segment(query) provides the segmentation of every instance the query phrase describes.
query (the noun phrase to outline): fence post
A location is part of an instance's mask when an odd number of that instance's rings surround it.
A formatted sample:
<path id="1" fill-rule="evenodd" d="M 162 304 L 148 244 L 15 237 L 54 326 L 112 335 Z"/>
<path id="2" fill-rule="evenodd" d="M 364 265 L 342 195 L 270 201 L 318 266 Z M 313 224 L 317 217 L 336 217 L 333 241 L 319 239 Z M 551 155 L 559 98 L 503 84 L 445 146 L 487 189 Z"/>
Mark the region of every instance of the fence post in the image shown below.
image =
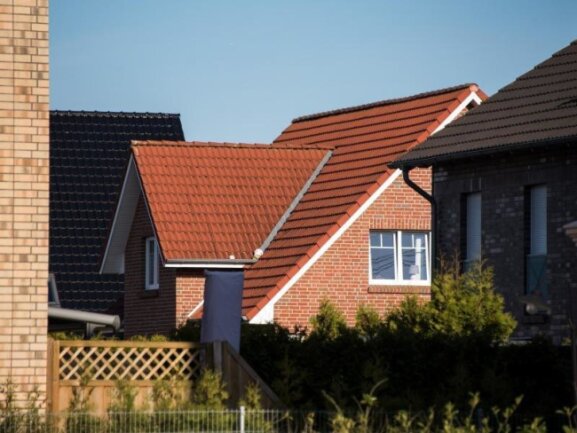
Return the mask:
<path id="1" fill-rule="evenodd" d="M 60 342 L 57 340 L 49 338 L 49 354 L 48 385 L 47 383 L 49 398 L 49 406 L 48 408 L 51 413 L 55 413 L 59 412 L 59 393 L 60 389 L 59 382 L 60 360 Z"/>
<path id="2" fill-rule="evenodd" d="M 239 408 L 239 421 L 240 433 L 245 433 L 245 407 L 241 405 Z"/>

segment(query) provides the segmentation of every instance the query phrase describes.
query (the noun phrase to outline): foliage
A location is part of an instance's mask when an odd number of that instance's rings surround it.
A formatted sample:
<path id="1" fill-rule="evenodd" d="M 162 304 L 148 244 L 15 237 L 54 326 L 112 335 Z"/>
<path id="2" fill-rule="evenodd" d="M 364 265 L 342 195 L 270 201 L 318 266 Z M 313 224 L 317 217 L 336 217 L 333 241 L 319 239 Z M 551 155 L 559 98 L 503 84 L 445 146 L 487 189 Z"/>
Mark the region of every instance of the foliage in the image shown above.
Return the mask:
<path id="1" fill-rule="evenodd" d="M 215 410 L 224 409 L 229 396 L 222 378 L 221 374 L 206 368 L 202 373 L 199 379 L 195 384 L 191 396 L 191 402 L 194 408 L 212 409 Z"/>
<path id="2" fill-rule="evenodd" d="M 358 310 L 356 314 L 355 321 L 355 329 L 362 335 L 367 337 L 371 337 L 375 336 L 378 330 L 381 325 L 381 319 L 378 312 L 371 307 L 365 305 L 361 305 Z"/>
<path id="3" fill-rule="evenodd" d="M 26 402 L 24 407 L 19 407 L 16 398 L 16 386 L 9 377 L 4 384 L 0 386 L 0 396 L 3 396 L 0 400 L 0 433 L 17 433 L 21 432 L 32 433 L 45 433 L 49 427 L 41 415 L 41 404 L 40 395 L 36 387 L 31 391 L 26 393 Z"/>
<path id="4" fill-rule="evenodd" d="M 321 302 L 318 314 L 312 317 L 310 321 L 312 328 L 311 336 L 316 338 L 332 340 L 340 336 L 346 329 L 346 321 L 344 315 L 327 299 L 321 300 Z"/>
<path id="5" fill-rule="evenodd" d="M 436 278 L 433 287 L 433 299 L 429 304 L 409 297 L 398 310 L 377 321 L 378 314 L 363 306 L 358 313 L 355 328 L 348 328 L 342 324 L 342 314 L 327 301 L 313 321 L 315 328 L 310 335 L 302 332 L 295 335 L 277 325 L 245 325 L 242 330 L 241 354 L 289 407 L 304 409 L 320 409 L 332 406 L 322 394 L 322 390 L 339 402 L 344 412 L 357 409 L 357 404 L 351 396 L 369 393 L 372 385 L 384 377 L 387 384 L 379 391 L 378 402 L 382 410 L 393 411 L 410 408 L 416 411 L 426 411 L 430 406 L 440 411 L 449 401 L 462 402 L 455 410 L 464 410 L 469 391 L 478 391 L 483 397 L 486 412 L 493 406 L 503 407 L 522 394 L 526 396 L 516 412 L 516 418 L 542 416 L 548 421 L 555 417 L 555 410 L 572 402 L 570 350 L 568 346 L 556 346 L 546 339 L 536 339 L 524 345 L 502 344 L 515 326 L 511 316 L 503 311 L 503 299 L 492 290 L 491 270 L 478 265 L 464 276 L 450 269 Z"/>
<path id="6" fill-rule="evenodd" d="M 468 272 L 460 273 L 458 267 L 454 265 L 445 267 L 444 271 L 439 273 L 433 281 L 431 289 L 431 301 L 427 303 L 419 303 L 415 298 L 411 297 L 404 301 L 399 309 L 388 316 L 386 321 L 391 330 L 406 333 L 423 333 L 429 335 L 440 335 L 452 338 L 467 338 L 484 339 L 494 342 L 506 342 L 515 328 L 516 323 L 511 314 L 504 311 L 504 302 L 502 297 L 493 290 L 493 272 L 491 268 L 483 266 L 482 262 L 476 262 Z"/>
<path id="7" fill-rule="evenodd" d="M 269 420 L 267 420 L 265 412 L 263 411 L 261 391 L 256 383 L 249 383 L 245 389 L 245 394 L 239 403 L 239 405 L 245 407 L 245 425 L 246 431 L 268 433 L 273 431 L 273 423 Z"/>

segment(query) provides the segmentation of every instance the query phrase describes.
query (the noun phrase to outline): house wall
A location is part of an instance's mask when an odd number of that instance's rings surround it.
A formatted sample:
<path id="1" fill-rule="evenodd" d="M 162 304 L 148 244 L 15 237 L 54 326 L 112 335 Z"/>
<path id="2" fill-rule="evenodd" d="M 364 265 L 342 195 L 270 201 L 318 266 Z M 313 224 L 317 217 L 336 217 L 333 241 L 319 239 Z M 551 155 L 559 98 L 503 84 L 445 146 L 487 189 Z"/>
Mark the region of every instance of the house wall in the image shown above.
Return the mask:
<path id="1" fill-rule="evenodd" d="M 326 298 L 344 313 L 348 323 L 352 325 L 359 305 L 364 304 L 372 307 L 382 314 L 398 306 L 407 295 L 414 295 L 426 301 L 430 297 L 430 286 L 390 286 L 369 284 L 369 230 L 380 229 L 430 231 L 430 206 L 428 202 L 405 184 L 400 175 L 363 214 L 325 253 L 276 304 L 274 308 L 274 320 L 284 326 L 307 326 L 311 317 L 317 313 L 321 301 Z M 411 178 L 424 189 L 430 192 L 431 178 L 430 169 L 416 169 L 411 172 Z"/>
<path id="2" fill-rule="evenodd" d="M 575 188 L 577 181 L 577 148 L 569 146 L 529 152 L 507 154 L 448 164 L 439 164 L 434 170 L 434 194 L 438 204 L 438 243 L 439 253 L 449 257 L 459 253 L 461 242 L 461 196 L 466 193 L 480 191 L 482 195 L 482 257 L 494 268 L 496 289 L 504 295 L 508 309 L 513 312 L 519 323 L 516 335 L 520 337 L 530 337 L 541 332 L 554 336 L 557 340 L 566 335 L 567 320 L 575 309 L 575 301 L 572 294 L 577 290 L 577 256 L 573 242 L 564 232 L 562 226 L 577 219 L 577 204 Z M 547 184 L 547 212 L 548 230 L 547 279 L 552 317 L 547 321 L 541 316 L 527 316 L 520 298 L 525 294 L 525 254 L 526 250 L 525 223 L 525 187 L 536 184 Z"/>
<path id="3" fill-rule="evenodd" d="M 145 239 L 154 235 L 144 200 L 141 195 L 136 209 L 132 227 L 129 236 L 125 252 L 125 288 L 124 311 L 124 327 L 126 336 L 154 334 L 158 333 L 167 334 L 176 327 L 176 273 L 174 269 L 165 268 L 161 265 L 159 271 L 159 290 L 145 290 Z"/>
<path id="4" fill-rule="evenodd" d="M 18 399 L 24 401 L 28 392 L 36 388 L 43 399 L 46 390 L 47 342 L 48 215 L 49 167 L 49 67 L 48 38 L 48 0 L 5 0 L 0 3 L 0 382 L 3 386 L 9 378 L 17 385 Z M 1 401 L 6 394 L 0 394 Z"/>
<path id="5" fill-rule="evenodd" d="M 204 269 L 178 269 L 176 275 L 177 309 L 176 314 L 177 326 L 186 321 L 190 312 L 203 300 L 205 279 L 204 274 Z"/>

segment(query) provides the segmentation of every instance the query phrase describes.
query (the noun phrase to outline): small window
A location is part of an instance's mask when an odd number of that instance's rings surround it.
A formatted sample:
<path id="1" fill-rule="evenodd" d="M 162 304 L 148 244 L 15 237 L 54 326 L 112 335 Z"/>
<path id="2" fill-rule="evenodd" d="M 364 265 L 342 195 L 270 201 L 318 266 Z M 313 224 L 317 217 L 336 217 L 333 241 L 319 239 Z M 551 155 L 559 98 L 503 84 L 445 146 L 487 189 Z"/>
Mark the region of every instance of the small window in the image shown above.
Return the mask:
<path id="1" fill-rule="evenodd" d="M 469 266 L 474 262 L 481 259 L 482 241 L 482 221 L 481 219 L 482 203 L 481 193 L 472 193 L 465 196 L 465 213 L 464 217 L 465 227 L 464 233 L 465 239 L 465 247 L 464 268 L 465 272 Z"/>
<path id="2" fill-rule="evenodd" d="M 145 290 L 155 290 L 159 288 L 159 264 L 158 243 L 154 237 L 150 237 L 145 239 Z"/>
<path id="3" fill-rule="evenodd" d="M 371 231 L 370 236 L 370 284 L 413 284 L 422 285 L 430 283 L 429 268 L 428 233 L 418 232 L 388 231 Z"/>
<path id="4" fill-rule="evenodd" d="M 543 185 L 528 187 L 526 197 L 529 202 L 526 210 L 529 221 L 528 228 L 529 233 L 528 248 L 526 259 L 526 294 L 535 294 L 543 296 L 547 296 L 546 268 L 547 256 L 547 187 Z"/>

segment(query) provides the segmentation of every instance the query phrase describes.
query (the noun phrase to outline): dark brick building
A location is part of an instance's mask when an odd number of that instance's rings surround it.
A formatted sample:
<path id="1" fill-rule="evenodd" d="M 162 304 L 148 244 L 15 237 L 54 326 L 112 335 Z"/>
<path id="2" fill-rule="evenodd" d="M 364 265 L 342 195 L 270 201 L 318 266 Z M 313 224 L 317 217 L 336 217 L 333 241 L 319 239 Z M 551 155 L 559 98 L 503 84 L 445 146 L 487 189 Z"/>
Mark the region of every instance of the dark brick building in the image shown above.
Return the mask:
<path id="1" fill-rule="evenodd" d="M 465 269 L 472 260 L 482 259 L 495 269 L 495 287 L 504 295 L 508 307 L 515 315 L 519 323 L 516 336 L 529 337 L 542 333 L 559 339 L 567 335 L 569 319 L 576 320 L 577 286 L 577 249 L 563 228 L 577 219 L 577 78 L 577 41 L 567 47 L 502 89 L 484 103 L 430 138 L 393 164 L 408 172 L 415 167 L 433 166 L 433 195 L 435 207 L 436 258 L 459 255 Z"/>

